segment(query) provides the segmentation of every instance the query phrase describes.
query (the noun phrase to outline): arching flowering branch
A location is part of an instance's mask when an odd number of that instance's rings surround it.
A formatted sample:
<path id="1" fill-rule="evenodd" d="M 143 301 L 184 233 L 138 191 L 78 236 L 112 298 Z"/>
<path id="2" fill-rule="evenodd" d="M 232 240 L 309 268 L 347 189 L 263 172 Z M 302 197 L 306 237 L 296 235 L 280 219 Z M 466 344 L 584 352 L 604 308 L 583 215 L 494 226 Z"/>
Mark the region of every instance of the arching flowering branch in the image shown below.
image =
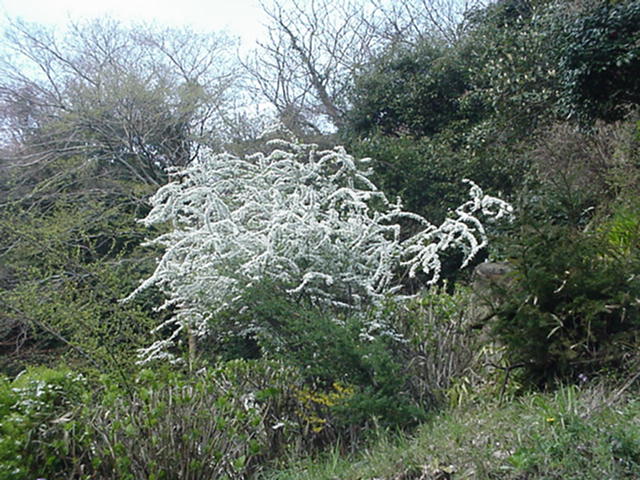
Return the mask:
<path id="1" fill-rule="evenodd" d="M 470 200 L 456 209 L 454 216 L 437 227 L 418 215 L 403 211 L 400 202 L 393 203 L 370 181 L 365 159 L 357 160 L 340 147 L 330 150 L 319 150 L 316 146 L 279 141 L 271 142 L 276 149 L 269 155 L 259 153 L 244 159 L 225 154 L 203 154 L 185 169 L 174 174 L 172 182 L 160 188 L 151 200 L 152 210 L 144 221 L 148 226 L 168 222 L 171 230 L 150 242 L 166 249 L 153 275 L 142 283 L 132 296 L 152 285 L 160 286 L 178 313 L 169 321 L 174 324 L 173 335 L 142 353 L 147 359 L 161 355 L 185 327 L 197 335 L 205 335 L 211 320 L 218 312 L 232 305 L 246 288 L 266 278 L 287 285 L 291 294 L 304 295 L 316 302 L 341 307 L 354 307 L 375 302 L 385 295 L 399 291 L 397 280 L 404 269 L 413 275 L 420 270 L 436 282 L 440 272 L 439 253 L 449 248 L 461 248 L 467 264 L 486 243 L 485 230 L 476 215 L 482 214 L 497 218 L 509 214 L 511 207 L 501 200 L 483 195 L 479 187 L 470 182 Z M 401 239 L 400 219 L 417 222 L 423 230 L 408 239 Z"/>

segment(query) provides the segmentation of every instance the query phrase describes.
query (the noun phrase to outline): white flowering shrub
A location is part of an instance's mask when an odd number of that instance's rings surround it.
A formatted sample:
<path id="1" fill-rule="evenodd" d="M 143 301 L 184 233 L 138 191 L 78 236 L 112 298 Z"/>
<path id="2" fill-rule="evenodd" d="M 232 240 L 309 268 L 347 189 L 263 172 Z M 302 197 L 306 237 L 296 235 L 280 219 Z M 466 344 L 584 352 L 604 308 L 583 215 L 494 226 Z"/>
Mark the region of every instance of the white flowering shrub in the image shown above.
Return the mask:
<path id="1" fill-rule="evenodd" d="M 308 297 L 313 302 L 341 307 L 357 307 L 399 290 L 398 280 L 405 272 L 414 277 L 419 271 L 427 275 L 431 283 L 437 281 L 440 271 L 440 254 L 448 248 L 460 248 L 464 253 L 464 264 L 468 263 L 486 243 L 485 231 L 477 215 L 499 218 L 510 213 L 511 207 L 501 200 L 484 195 L 480 188 L 470 182 L 470 199 L 439 227 L 421 217 L 402 210 L 400 202 L 392 203 L 368 178 L 367 159 L 356 160 L 341 147 L 322 152 L 314 145 L 274 141 L 272 153 L 239 158 L 226 154 L 203 154 L 185 169 L 174 173 L 172 182 L 160 188 L 151 200 L 152 210 L 143 222 L 148 225 L 170 223 L 170 230 L 149 243 L 164 247 L 165 251 L 154 272 L 132 295 L 153 285 L 163 290 L 177 314 L 157 330 L 172 326 L 173 335 L 142 352 L 146 359 L 162 356 L 184 328 L 197 335 L 205 335 L 212 317 L 233 304 L 244 290 L 257 282 L 267 279 L 289 286 L 289 294 Z M 421 226 L 418 234 L 403 238 L 401 223 L 413 222 Z"/>

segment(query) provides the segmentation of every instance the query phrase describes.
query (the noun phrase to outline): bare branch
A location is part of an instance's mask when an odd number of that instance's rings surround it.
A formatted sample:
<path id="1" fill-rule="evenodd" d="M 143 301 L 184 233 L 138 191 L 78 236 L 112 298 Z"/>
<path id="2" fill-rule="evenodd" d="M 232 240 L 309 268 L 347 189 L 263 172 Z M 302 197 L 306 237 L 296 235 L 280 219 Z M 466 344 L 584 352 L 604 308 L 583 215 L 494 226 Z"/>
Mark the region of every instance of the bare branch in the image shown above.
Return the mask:
<path id="1" fill-rule="evenodd" d="M 288 9 L 277 3 L 264 3 L 263 8 L 270 22 L 268 39 L 261 43 L 251 59 L 245 61 L 245 66 L 256 84 L 258 91 L 275 107 L 286 126 L 297 133 L 330 131 L 342 125 L 347 105 L 346 96 L 354 70 L 365 64 L 375 50 L 374 31 L 363 15 L 363 2 L 356 0 L 338 3 L 327 0 L 317 0 L 312 2 L 292 1 Z"/>

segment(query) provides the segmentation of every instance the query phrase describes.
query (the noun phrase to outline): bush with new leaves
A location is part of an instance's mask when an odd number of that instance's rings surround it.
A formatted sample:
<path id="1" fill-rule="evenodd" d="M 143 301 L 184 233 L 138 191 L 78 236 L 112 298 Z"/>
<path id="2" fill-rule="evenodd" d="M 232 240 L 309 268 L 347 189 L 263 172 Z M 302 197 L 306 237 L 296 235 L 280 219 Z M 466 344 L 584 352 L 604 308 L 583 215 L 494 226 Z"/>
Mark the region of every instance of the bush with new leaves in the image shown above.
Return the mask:
<path id="1" fill-rule="evenodd" d="M 134 384 L 126 386 L 105 385 L 105 392 L 97 408 L 87 408 L 85 419 L 95 433 L 91 447 L 96 479 L 211 479 L 215 478 L 244 479 L 261 468 L 266 462 L 276 457 L 295 440 L 303 441 L 297 415 L 300 407 L 295 395 L 299 380 L 294 370 L 274 362 L 237 360 L 218 364 L 216 368 L 204 369 L 189 375 L 161 368 L 141 371 Z"/>
<path id="2" fill-rule="evenodd" d="M 87 380 L 81 375 L 66 369 L 32 368 L 23 372 L 12 381 L 0 376 L 0 480 L 28 480 L 38 477 L 46 477 L 51 479 L 68 478 L 70 473 L 86 459 L 88 440 L 83 430 L 75 421 L 81 404 L 88 396 Z"/>

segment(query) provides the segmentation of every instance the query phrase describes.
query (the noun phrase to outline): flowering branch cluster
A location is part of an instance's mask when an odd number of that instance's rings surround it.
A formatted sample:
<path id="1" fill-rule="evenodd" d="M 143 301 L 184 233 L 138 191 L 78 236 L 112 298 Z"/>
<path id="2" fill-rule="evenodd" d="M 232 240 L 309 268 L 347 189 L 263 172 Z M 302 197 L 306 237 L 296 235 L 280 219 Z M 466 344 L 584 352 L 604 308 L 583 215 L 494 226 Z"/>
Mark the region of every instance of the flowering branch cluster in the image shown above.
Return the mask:
<path id="1" fill-rule="evenodd" d="M 440 252 L 453 247 L 462 248 L 467 264 L 486 243 L 485 229 L 475 215 L 479 213 L 496 218 L 509 214 L 511 207 L 501 200 L 487 196 L 471 181 L 470 200 L 456 209 L 455 215 L 437 227 L 422 217 L 402 210 L 400 202 L 392 203 L 369 179 L 370 172 L 364 168 L 368 159 L 356 160 L 341 147 L 321 152 L 317 146 L 277 141 L 271 142 L 274 149 L 268 156 L 261 153 L 245 158 L 238 158 L 227 154 L 203 155 L 183 170 L 175 173 L 172 182 L 160 188 L 151 200 L 152 210 L 144 221 L 147 226 L 169 222 L 171 230 L 150 242 L 166 249 L 154 272 L 131 296 L 153 285 L 159 286 L 168 297 L 167 305 L 176 307 L 177 314 L 168 322 L 175 326 L 172 337 L 155 344 L 142 354 L 147 358 L 160 356 L 185 327 L 197 335 L 205 335 L 212 316 L 233 304 L 247 287 L 266 278 L 289 286 L 289 294 L 306 296 L 316 302 L 341 307 L 356 307 L 400 290 L 397 280 L 404 270 L 413 275 L 420 271 L 429 276 L 431 283 L 437 281 L 440 271 Z M 421 225 L 421 232 L 407 239 L 402 238 L 400 222 L 403 218 Z"/>

